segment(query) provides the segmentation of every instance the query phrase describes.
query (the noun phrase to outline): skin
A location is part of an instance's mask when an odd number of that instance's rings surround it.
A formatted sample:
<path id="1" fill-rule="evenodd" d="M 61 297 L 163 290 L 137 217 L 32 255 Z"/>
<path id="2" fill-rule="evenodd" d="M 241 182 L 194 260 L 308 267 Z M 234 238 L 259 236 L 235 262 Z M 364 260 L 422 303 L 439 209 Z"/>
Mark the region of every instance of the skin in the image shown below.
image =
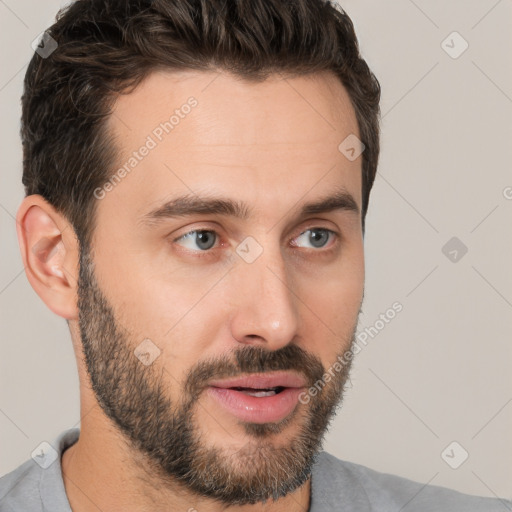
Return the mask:
<path id="1" fill-rule="evenodd" d="M 26 196 L 18 211 L 17 226 L 22 256 L 30 284 L 50 309 L 68 321 L 75 350 L 80 381 L 81 427 L 80 440 L 62 455 L 65 490 L 74 511 L 159 511 L 163 510 L 232 511 L 308 511 L 312 479 L 305 477 L 284 496 L 251 502 L 233 488 L 240 501 L 228 503 L 227 496 L 202 495 L 166 471 L 175 447 L 160 444 L 161 455 L 150 454 L 136 443 L 144 433 L 171 425 L 186 410 L 180 432 L 188 431 L 201 450 L 189 464 L 210 461 L 210 471 L 220 479 L 235 475 L 242 489 L 253 477 L 273 471 L 280 482 L 300 432 L 310 432 L 312 442 L 299 446 L 290 470 L 307 469 L 338 403 L 348 370 L 338 373 L 309 404 L 299 404 L 290 420 L 258 427 L 239 421 L 204 392 L 206 382 L 195 370 L 205 368 L 224 376 L 252 372 L 265 361 L 265 369 L 296 369 L 311 384 L 352 344 L 363 296 L 364 258 L 360 212 L 338 210 L 296 218 L 297 210 L 303 203 L 318 200 L 343 186 L 361 209 L 361 157 L 351 162 L 337 148 L 349 134 L 359 134 L 354 112 L 342 83 L 329 74 L 290 78 L 274 75 L 259 83 L 245 82 L 226 73 L 158 71 L 150 75 L 135 91 L 119 97 L 108 123 L 118 143 L 120 167 L 146 141 L 146 137 L 192 95 L 199 103 L 125 178 L 97 202 L 97 219 L 90 256 L 82 254 L 81 272 L 79 245 L 71 224 L 39 195 Z M 245 220 L 224 215 L 198 214 L 146 224 L 141 217 L 170 198 L 187 193 L 221 196 L 246 202 L 254 212 Z M 161 350 L 158 357 L 147 367 L 133 356 L 133 349 L 146 338 Z M 249 235 L 264 249 L 255 261 L 249 264 L 237 255 L 236 247 Z M 193 237 L 181 237 L 193 229 L 217 232 L 214 247 L 205 252 Z M 341 236 L 326 235 L 325 245 L 316 247 L 309 236 L 311 228 L 331 230 Z M 160 397 L 161 415 L 148 415 L 144 406 Z M 122 415 L 135 423 L 123 431 L 115 421 Z M 108 414 L 108 398 L 119 409 Z M 140 417 L 148 417 L 146 426 L 135 425 Z M 190 395 L 190 384 L 197 385 L 197 396 Z M 252 494 L 263 498 L 264 485 Z M 132 417 L 126 412 L 128 404 L 136 409 Z M 115 375 L 119 385 L 107 385 Z M 107 384 L 100 399 L 102 378 Z"/>

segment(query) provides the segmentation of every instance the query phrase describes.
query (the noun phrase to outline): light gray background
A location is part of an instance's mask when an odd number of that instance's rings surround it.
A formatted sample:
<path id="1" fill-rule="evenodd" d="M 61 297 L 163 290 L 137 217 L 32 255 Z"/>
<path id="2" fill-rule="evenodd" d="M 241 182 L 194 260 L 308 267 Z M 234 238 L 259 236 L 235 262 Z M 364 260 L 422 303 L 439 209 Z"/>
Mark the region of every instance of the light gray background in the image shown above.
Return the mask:
<path id="1" fill-rule="evenodd" d="M 512 353 L 512 229 L 512 179 L 510 164 L 512 160 L 512 0 L 414 0 L 341 0 L 354 22 L 364 56 L 382 84 L 382 157 L 367 216 L 365 301 L 359 331 L 371 326 L 397 300 L 404 308 L 357 356 L 345 401 L 327 436 L 324 448 L 337 456 L 380 470 L 478 495 L 512 497 L 512 378 L 510 368 Z M 23 195 L 21 180 L 21 146 L 18 135 L 22 81 L 31 53 L 31 41 L 51 23 L 62 1 L 0 0 L 2 172 L 0 194 L 1 250 L 0 297 L 1 309 L 0 474 L 11 470 L 25 460 L 42 440 L 51 441 L 60 431 L 79 424 L 78 380 L 69 333 L 65 321 L 49 311 L 32 289 L 24 274 L 13 220 Z M 469 453 L 469 457 L 457 470 L 449 467 L 440 454 L 454 440 Z M 469 48 L 455 60 L 447 54 L 441 43 L 455 30 L 469 43 Z M 451 262 L 440 249 L 455 235 L 469 248 L 458 262 Z M 456 51 L 462 46 L 452 37 L 444 44 Z M 461 456 L 457 447 L 451 459 Z"/>

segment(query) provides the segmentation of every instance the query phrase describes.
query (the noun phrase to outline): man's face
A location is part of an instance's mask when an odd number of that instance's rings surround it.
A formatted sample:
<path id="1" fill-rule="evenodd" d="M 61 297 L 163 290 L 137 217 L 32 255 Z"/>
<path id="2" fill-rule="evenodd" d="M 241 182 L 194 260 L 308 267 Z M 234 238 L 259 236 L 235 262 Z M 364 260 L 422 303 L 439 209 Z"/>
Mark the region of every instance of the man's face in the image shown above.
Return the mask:
<path id="1" fill-rule="evenodd" d="M 360 210 L 361 204 L 361 159 L 347 159 L 337 146 L 349 135 L 358 133 L 354 112 L 343 86 L 330 75 L 286 79 L 274 76 L 262 83 L 247 83 L 222 73 L 153 73 L 135 92 L 119 97 L 109 123 L 120 151 L 113 184 L 98 192 L 97 217 L 91 253 L 82 252 L 79 281 L 80 332 L 93 389 L 102 408 L 149 467 L 163 479 L 170 477 L 193 491 L 229 504 L 247 504 L 282 496 L 302 485 L 307 479 L 324 434 L 340 401 L 349 366 L 333 371 L 336 360 L 352 345 L 363 294 L 364 266 Z M 245 215 L 234 215 L 229 207 L 213 213 L 204 209 L 172 216 L 164 204 L 183 196 L 195 201 L 217 199 L 242 204 Z M 345 206 L 302 211 L 305 204 L 319 203 L 332 195 Z M 276 376 L 278 381 L 233 383 L 225 380 L 249 376 Z M 283 376 L 292 377 L 281 392 L 227 389 L 235 387 L 269 388 L 280 385 Z M 313 397 L 306 390 L 316 383 L 321 390 Z M 191 201 L 177 205 L 191 207 Z"/>

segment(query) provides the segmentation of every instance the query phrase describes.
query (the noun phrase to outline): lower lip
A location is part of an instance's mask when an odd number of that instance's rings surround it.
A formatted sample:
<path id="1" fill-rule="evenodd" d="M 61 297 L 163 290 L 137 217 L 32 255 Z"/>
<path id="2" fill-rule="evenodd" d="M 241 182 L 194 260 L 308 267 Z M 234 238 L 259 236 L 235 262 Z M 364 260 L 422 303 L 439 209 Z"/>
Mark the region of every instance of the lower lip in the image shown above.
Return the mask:
<path id="1" fill-rule="evenodd" d="M 229 412 L 238 418 L 243 421 L 255 423 L 264 423 L 280 421 L 292 413 L 297 405 L 298 397 L 304 388 L 286 388 L 278 394 L 272 396 L 262 397 L 257 397 L 245 394 L 242 392 L 231 389 L 219 388 L 211 386 L 207 388 L 209 394 L 213 397 Z"/>

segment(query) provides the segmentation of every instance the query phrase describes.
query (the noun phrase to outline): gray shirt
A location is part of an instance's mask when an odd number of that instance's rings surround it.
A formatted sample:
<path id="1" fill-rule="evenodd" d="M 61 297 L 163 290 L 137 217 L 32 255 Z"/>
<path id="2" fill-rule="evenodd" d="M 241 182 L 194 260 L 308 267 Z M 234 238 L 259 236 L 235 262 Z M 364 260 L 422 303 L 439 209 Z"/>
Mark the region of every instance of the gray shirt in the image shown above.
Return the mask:
<path id="1" fill-rule="evenodd" d="M 422 484 L 400 477 L 375 471 L 360 465 L 341 460 L 323 451 L 318 454 L 311 476 L 311 506 L 309 512 L 439 512 L 503 512 L 512 511 L 512 501 L 471 496 L 441 487 Z M 76 442 L 80 432 L 77 427 L 62 432 L 51 445 L 44 447 L 30 459 L 10 473 L 0 478 L 0 512 L 71 512 L 62 477 L 60 460 L 64 450 Z"/>

